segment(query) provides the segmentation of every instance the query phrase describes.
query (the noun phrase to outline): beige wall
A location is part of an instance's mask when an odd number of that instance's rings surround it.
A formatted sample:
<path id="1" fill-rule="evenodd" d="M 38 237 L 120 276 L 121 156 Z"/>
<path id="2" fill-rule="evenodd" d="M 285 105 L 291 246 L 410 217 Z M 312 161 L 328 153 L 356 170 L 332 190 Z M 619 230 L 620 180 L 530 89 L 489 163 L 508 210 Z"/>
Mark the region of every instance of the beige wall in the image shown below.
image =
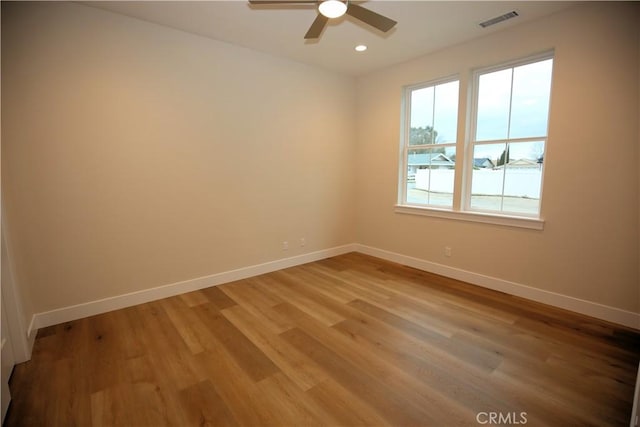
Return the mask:
<path id="1" fill-rule="evenodd" d="M 638 262 L 639 258 L 638 165 L 639 151 L 638 6 L 631 4 L 587 4 L 541 20 L 453 47 L 382 71 L 358 80 L 358 121 L 357 238 L 359 243 L 490 276 L 634 312 L 640 312 Z M 397 191 L 401 89 L 403 85 L 461 73 L 461 89 L 465 90 L 471 69 L 533 54 L 555 47 L 555 61 L 548 146 L 543 194 L 542 217 L 546 220 L 544 232 L 394 213 Z M 453 257 L 445 258 L 443 252 L 444 245 L 453 247 Z"/>
<path id="2" fill-rule="evenodd" d="M 451 48 L 355 80 L 260 53 L 75 4 L 2 3 L 2 191 L 14 277 L 24 295 L 27 319 L 33 314 L 353 242 L 640 313 L 639 266 L 640 112 L 638 8 L 631 5 L 587 4 L 548 18 Z M 471 69 L 553 48 L 557 50 L 542 214 L 546 221 L 544 232 L 396 214 L 401 86 L 461 72 L 463 91 Z M 442 256 L 445 244 L 453 248 L 452 258 Z M 291 243 L 289 252 L 280 250 L 283 239 Z M 295 244 L 303 236 L 308 242 L 304 249 Z"/>
<path id="3" fill-rule="evenodd" d="M 2 187 L 16 280 L 24 291 L 29 320 L 32 314 L 354 242 L 355 238 L 353 193 L 355 149 L 355 88 L 353 79 L 256 52 L 79 5 L 31 3 L 2 3 Z M 282 252 L 281 241 L 290 241 L 290 251 Z M 308 244 L 302 248 L 296 243 L 304 236 Z"/>

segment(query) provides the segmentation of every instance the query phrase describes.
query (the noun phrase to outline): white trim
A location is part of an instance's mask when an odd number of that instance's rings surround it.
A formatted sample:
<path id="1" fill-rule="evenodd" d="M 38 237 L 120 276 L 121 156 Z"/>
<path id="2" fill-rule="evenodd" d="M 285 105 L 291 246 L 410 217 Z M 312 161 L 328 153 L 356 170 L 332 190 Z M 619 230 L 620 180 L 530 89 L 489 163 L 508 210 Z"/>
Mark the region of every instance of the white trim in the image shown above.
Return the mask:
<path id="1" fill-rule="evenodd" d="M 0 263 L 2 264 L 1 276 L 2 286 L 2 297 L 6 314 L 6 319 L 8 326 L 9 337 L 16 364 L 30 360 L 35 338 L 30 335 L 25 327 L 27 318 L 24 314 L 23 300 L 16 277 L 14 275 L 13 262 L 9 245 L 10 240 L 5 223 L 6 216 L 4 212 L 4 206 L 1 207 L 1 227 L 0 236 L 2 251 Z"/>
<path id="2" fill-rule="evenodd" d="M 511 69 L 511 82 L 508 119 L 507 126 L 507 138 L 502 140 L 494 140 L 506 144 L 528 141 L 544 140 L 543 155 L 547 161 L 546 155 L 549 125 L 553 79 L 553 66 L 555 62 L 555 48 L 544 52 L 486 67 L 475 68 L 472 72 L 471 82 L 472 86 L 469 130 L 465 144 L 465 158 L 466 162 L 464 170 L 465 187 L 467 191 L 463 196 L 463 206 L 465 211 L 474 211 L 471 207 L 473 174 L 473 159 L 476 145 L 490 144 L 492 140 L 484 141 L 477 141 L 479 91 L 480 87 L 479 79 L 483 75 L 505 70 Z M 552 64 L 547 115 L 547 127 L 545 136 L 509 139 L 511 121 L 514 73 L 514 68 L 548 60 L 552 60 Z M 538 213 L 541 211 L 544 187 L 544 177 L 546 170 L 543 165 L 540 186 Z M 506 172 L 503 176 L 503 188 L 500 208 L 502 212 L 504 203 L 504 181 L 506 177 Z"/>
<path id="3" fill-rule="evenodd" d="M 430 207 L 403 205 L 395 205 L 395 213 L 418 215 L 474 222 L 538 230 L 543 230 L 544 226 L 544 220 L 535 218 L 531 218 L 502 215 L 468 211 L 455 211 L 443 209 L 438 209 Z"/>
<path id="4" fill-rule="evenodd" d="M 601 319 L 640 330 L 640 313 L 635 313 L 596 303 L 508 281 L 376 248 L 359 244 L 348 244 L 341 246 L 219 273 L 144 290 L 75 305 L 33 315 L 28 330 L 28 335 L 32 336 L 41 328 L 107 312 L 230 282 L 247 278 L 355 251 L 430 272 L 460 280 L 473 284 Z"/>
<path id="5" fill-rule="evenodd" d="M 413 91 L 432 87 L 434 91 L 432 111 L 432 115 L 431 119 L 433 124 L 435 117 L 436 87 L 441 85 L 458 82 L 458 98 L 460 98 L 460 74 L 456 73 L 447 77 L 403 86 L 402 91 L 401 121 L 402 125 L 400 135 L 400 168 L 398 194 L 398 203 L 403 204 L 407 202 L 408 156 L 410 149 L 432 149 L 438 147 L 452 147 L 457 148 L 458 135 L 454 141 L 450 141 L 446 143 L 433 144 L 415 145 L 417 146 L 409 145 L 411 122 L 411 111 L 412 107 L 411 96 Z M 456 125 L 456 134 L 459 128 Z"/>
<path id="6" fill-rule="evenodd" d="M 31 317 L 31 321 L 29 323 L 28 330 L 27 328 L 26 334 L 28 339 L 34 341 L 37 330 L 37 328 L 35 328 L 36 314 L 35 314 Z"/>
<path id="7" fill-rule="evenodd" d="M 349 244 L 341 246 L 242 268 L 179 282 L 144 290 L 61 308 L 45 312 L 34 314 L 29 327 L 29 335 L 38 329 L 111 311 L 165 298 L 197 290 L 259 275 L 355 251 L 355 244 Z"/>
<path id="8" fill-rule="evenodd" d="M 364 254 L 373 256 L 419 269 L 459 280 L 490 289 L 568 310 L 636 329 L 640 329 L 640 314 L 593 302 L 528 286 L 521 284 L 460 269 L 372 247 L 364 245 L 356 244 L 356 250 Z"/>
<path id="9" fill-rule="evenodd" d="M 639 363 L 635 388 L 633 404 L 631 417 L 630 422 L 630 427 L 637 427 L 639 424 L 638 415 L 638 411 L 640 403 L 640 363 Z"/>

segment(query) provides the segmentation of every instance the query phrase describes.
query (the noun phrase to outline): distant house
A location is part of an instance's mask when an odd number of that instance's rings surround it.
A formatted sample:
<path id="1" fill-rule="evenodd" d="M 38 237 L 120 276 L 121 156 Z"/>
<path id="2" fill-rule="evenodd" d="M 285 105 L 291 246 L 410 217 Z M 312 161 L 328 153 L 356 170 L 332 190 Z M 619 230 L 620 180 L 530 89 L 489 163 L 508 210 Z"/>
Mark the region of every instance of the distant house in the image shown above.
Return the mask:
<path id="1" fill-rule="evenodd" d="M 489 158 L 475 158 L 473 159 L 474 163 L 474 167 L 477 168 L 493 168 L 496 166 L 494 162 Z"/>
<path id="2" fill-rule="evenodd" d="M 453 161 L 443 153 L 409 153 L 408 158 L 408 163 L 409 169 L 414 168 L 414 172 L 417 169 L 451 169 L 455 167 L 455 162 Z"/>
<path id="3" fill-rule="evenodd" d="M 415 179 L 415 174 L 418 169 L 455 169 L 455 162 L 453 161 L 443 153 L 409 153 L 408 158 L 408 180 L 412 180 Z"/>
<path id="4" fill-rule="evenodd" d="M 511 161 L 506 164 L 510 168 L 526 169 L 531 168 L 535 168 L 537 169 L 541 167 L 541 163 L 537 160 L 521 158 L 522 159 L 516 159 Z M 501 169 L 505 166 L 501 165 L 495 168 L 497 169 Z"/>

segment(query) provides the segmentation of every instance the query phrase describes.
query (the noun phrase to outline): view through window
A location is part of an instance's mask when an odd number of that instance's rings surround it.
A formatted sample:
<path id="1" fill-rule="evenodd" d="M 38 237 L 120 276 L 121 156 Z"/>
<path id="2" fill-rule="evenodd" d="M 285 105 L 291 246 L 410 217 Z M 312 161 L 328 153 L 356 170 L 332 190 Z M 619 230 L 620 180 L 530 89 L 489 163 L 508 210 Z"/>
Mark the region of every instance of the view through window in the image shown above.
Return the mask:
<path id="1" fill-rule="evenodd" d="M 545 146 L 546 142 L 551 82 L 552 58 L 478 74 L 474 80 L 477 91 L 474 137 L 472 141 L 474 163 L 471 178 L 471 193 L 469 203 L 470 209 L 535 215 L 539 214 Z"/>
<path id="2" fill-rule="evenodd" d="M 459 118 L 458 105 L 461 94 L 459 80 L 451 79 L 405 87 L 405 105 L 400 204 L 407 206 L 422 206 L 448 210 L 469 211 L 537 218 L 540 212 L 545 150 L 546 146 L 553 60 L 552 53 L 474 72 L 468 89 L 471 93 L 470 112 Z M 457 132 L 459 119 L 468 130 L 466 139 Z M 456 173 L 463 173 L 462 179 L 456 180 Z"/>
<path id="3" fill-rule="evenodd" d="M 407 136 L 406 165 L 406 196 L 409 203 L 449 207 L 453 207 L 454 179 L 456 154 L 457 124 L 459 88 L 459 82 L 455 80 L 438 84 L 415 88 L 410 91 L 410 119 Z"/>

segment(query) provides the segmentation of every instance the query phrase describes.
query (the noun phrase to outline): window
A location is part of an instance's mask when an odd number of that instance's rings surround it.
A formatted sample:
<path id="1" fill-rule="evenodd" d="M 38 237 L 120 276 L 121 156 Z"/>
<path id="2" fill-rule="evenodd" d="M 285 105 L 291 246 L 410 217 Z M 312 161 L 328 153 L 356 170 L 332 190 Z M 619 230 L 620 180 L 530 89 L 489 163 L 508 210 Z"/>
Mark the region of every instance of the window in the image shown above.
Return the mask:
<path id="1" fill-rule="evenodd" d="M 470 150 L 472 154 L 470 180 L 471 191 L 467 209 L 534 216 L 539 216 L 544 156 L 546 141 L 551 82 L 552 57 L 504 68 L 475 72 L 474 77 L 474 117 Z"/>
<path id="2" fill-rule="evenodd" d="M 441 216 L 449 210 L 454 218 L 502 217 L 539 219 L 548 123 L 553 55 L 549 53 L 515 62 L 475 71 L 467 89 L 470 94 L 469 113 L 459 115 L 458 110 L 459 93 L 459 80 L 450 79 L 406 87 L 404 93 L 404 117 L 399 212 L 410 212 L 406 208 L 423 208 L 418 213 Z M 466 139 L 458 135 L 458 120 L 465 127 Z"/>
<path id="3" fill-rule="evenodd" d="M 408 122 L 405 129 L 404 160 L 405 177 L 404 182 L 404 201 L 409 204 L 427 205 L 452 208 L 453 202 L 457 131 L 458 101 L 459 82 L 454 80 L 409 88 L 406 95 Z"/>

